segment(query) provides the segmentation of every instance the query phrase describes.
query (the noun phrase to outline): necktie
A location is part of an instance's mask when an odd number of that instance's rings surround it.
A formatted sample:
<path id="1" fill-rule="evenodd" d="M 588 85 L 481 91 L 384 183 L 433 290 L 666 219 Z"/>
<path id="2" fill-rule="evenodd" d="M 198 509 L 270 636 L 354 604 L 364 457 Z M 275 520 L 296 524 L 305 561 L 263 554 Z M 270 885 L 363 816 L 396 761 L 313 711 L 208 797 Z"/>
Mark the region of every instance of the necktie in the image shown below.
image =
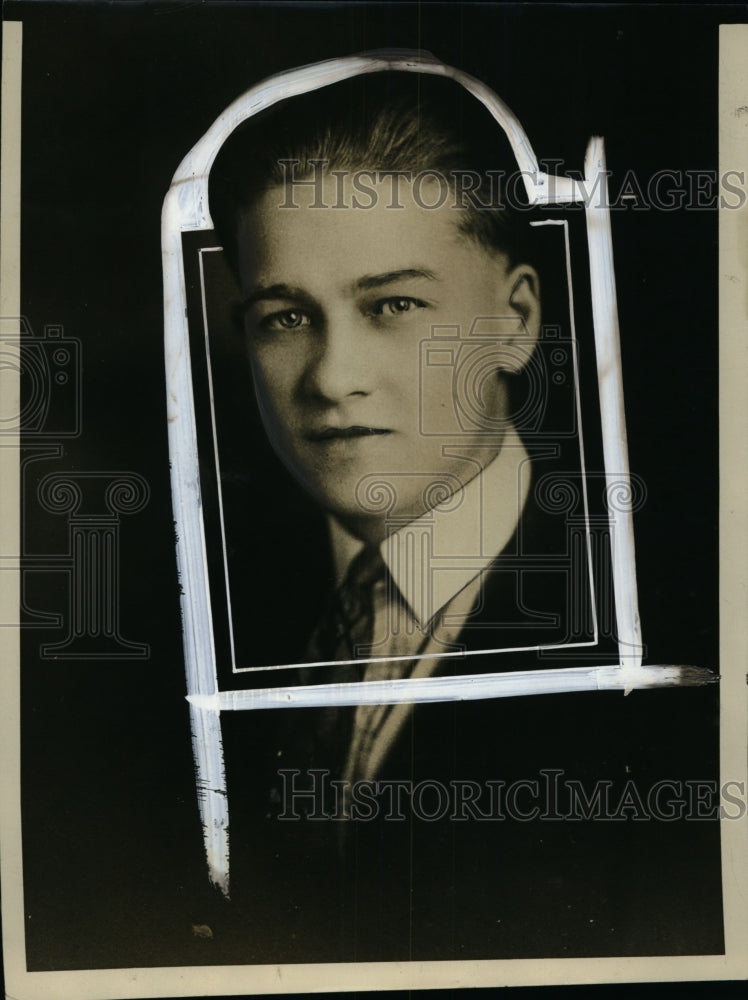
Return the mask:
<path id="1" fill-rule="evenodd" d="M 353 660 L 371 653 L 373 639 L 376 593 L 377 589 L 384 589 L 386 567 L 378 548 L 367 546 L 353 559 L 343 582 L 333 595 L 326 611 L 310 639 L 307 652 L 310 659 L 315 661 Z"/>
<path id="2" fill-rule="evenodd" d="M 307 657 L 310 662 L 324 662 L 356 659 L 356 654 L 365 656 L 372 643 L 375 610 L 374 591 L 377 583 L 385 578 L 386 568 L 378 549 L 366 546 L 353 560 L 343 582 L 331 596 L 326 610 L 313 633 L 307 647 Z M 315 731 L 315 750 L 313 755 L 315 766 L 327 767 L 334 773 L 340 774 L 345 760 L 353 722 L 353 710 L 329 706 L 318 709 L 313 723 Z M 363 663 L 360 668 L 342 667 L 312 668 L 311 680 L 315 683 L 332 683 L 342 681 L 361 680 L 364 667 Z"/>
<path id="3" fill-rule="evenodd" d="M 324 661 L 364 659 L 377 655 L 379 643 L 375 643 L 374 626 L 376 612 L 395 599 L 394 586 L 378 548 L 365 547 L 352 562 L 342 584 L 333 595 L 327 610 L 311 638 L 307 652 L 312 661 Z M 324 761 L 348 783 L 370 775 L 370 765 L 379 734 L 392 706 L 376 704 L 344 709 L 329 707 L 320 711 L 317 723 L 319 753 L 333 754 Z M 353 677 L 350 667 L 332 668 L 329 680 L 384 680 L 403 676 L 411 665 L 400 660 L 377 660 L 360 666 Z M 344 810 L 348 811 L 350 794 L 346 784 Z"/>

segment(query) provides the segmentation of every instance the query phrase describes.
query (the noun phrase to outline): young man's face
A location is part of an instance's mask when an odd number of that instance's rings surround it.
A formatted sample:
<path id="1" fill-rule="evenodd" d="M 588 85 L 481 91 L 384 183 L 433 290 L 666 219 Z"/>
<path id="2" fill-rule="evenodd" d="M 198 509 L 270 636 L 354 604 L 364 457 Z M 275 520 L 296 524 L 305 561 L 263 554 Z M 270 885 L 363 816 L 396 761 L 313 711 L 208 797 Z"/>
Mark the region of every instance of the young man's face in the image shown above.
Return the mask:
<path id="1" fill-rule="evenodd" d="M 449 201 L 434 210 L 422 206 L 437 200 L 422 191 L 419 205 L 405 185 L 400 186 L 400 209 L 391 208 L 391 184 L 383 182 L 373 208 L 351 208 L 350 190 L 342 208 L 313 208 L 314 189 L 300 186 L 292 194 L 297 207 L 280 208 L 286 194 L 280 187 L 267 192 L 242 220 L 239 235 L 239 259 L 248 346 L 260 408 L 268 435 L 282 460 L 320 505 L 370 542 L 384 537 L 390 525 L 420 516 L 428 506 L 470 480 L 495 457 L 501 445 L 501 422 L 507 411 L 506 390 L 501 373 L 480 371 L 480 384 L 460 390 L 480 396 L 466 402 L 481 409 L 497 432 L 456 424 L 454 367 L 426 371 L 424 342 L 434 342 L 434 327 L 448 328 L 448 338 L 467 337 L 477 319 L 499 319 L 505 357 L 512 355 L 512 329 L 520 345 L 507 367 L 516 369 L 540 323 L 536 273 L 528 266 L 509 267 L 504 255 L 491 253 L 458 231 L 461 214 Z M 340 193 L 327 177 L 324 201 L 330 206 L 340 203 Z"/>

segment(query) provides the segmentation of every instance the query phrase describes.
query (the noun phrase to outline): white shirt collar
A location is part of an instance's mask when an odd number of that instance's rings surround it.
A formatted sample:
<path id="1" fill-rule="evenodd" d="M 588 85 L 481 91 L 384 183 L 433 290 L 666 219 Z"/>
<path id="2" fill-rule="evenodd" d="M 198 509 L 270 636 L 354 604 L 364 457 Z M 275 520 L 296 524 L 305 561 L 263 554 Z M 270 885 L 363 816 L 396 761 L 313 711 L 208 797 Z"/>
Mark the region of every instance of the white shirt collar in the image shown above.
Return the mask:
<path id="1" fill-rule="evenodd" d="M 516 530 L 529 490 L 530 467 L 526 451 L 515 429 L 510 425 L 497 457 L 460 491 L 387 537 L 380 546 L 383 558 L 394 581 L 420 626 L 424 626 L 501 553 Z M 329 521 L 334 564 L 337 582 L 343 582 L 348 566 L 364 545 L 330 516 Z"/>

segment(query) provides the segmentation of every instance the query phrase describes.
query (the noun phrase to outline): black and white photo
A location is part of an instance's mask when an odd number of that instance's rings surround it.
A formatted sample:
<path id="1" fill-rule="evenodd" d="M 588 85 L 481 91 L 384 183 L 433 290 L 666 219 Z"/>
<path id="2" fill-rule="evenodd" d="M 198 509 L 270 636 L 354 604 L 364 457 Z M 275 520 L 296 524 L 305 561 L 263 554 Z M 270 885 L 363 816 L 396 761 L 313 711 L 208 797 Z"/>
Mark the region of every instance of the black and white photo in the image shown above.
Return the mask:
<path id="1" fill-rule="evenodd" d="M 738 421 L 740 237 L 748 191 L 736 139 L 744 110 L 732 67 L 746 30 L 730 6 L 405 5 L 7 3 L 4 7 L 2 373 L 11 407 L 0 428 L 21 496 L 5 558 L 6 713 L 3 898 L 6 979 L 21 997 L 41 996 L 41 976 L 55 976 L 61 996 L 185 995 L 556 982 L 565 973 L 577 982 L 740 977 L 739 831 L 745 824 L 745 712 L 740 700 L 739 592 L 744 540 L 736 518 L 741 444 L 728 435 Z"/>

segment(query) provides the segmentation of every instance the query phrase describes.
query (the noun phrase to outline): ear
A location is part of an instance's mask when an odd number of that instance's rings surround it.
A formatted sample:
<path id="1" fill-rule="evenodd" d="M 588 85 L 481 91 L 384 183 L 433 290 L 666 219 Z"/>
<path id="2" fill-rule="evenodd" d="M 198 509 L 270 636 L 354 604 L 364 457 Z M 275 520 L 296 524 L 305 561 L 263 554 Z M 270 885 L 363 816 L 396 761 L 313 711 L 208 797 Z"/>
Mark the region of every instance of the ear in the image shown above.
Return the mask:
<path id="1" fill-rule="evenodd" d="M 504 287 L 510 289 L 507 302 L 512 313 L 518 317 L 517 332 L 515 336 L 504 342 L 515 362 L 506 365 L 504 370 L 514 373 L 521 371 L 530 359 L 540 336 L 541 324 L 541 305 L 539 276 L 534 268 L 527 264 L 519 264 L 508 271 L 504 280 Z"/>

